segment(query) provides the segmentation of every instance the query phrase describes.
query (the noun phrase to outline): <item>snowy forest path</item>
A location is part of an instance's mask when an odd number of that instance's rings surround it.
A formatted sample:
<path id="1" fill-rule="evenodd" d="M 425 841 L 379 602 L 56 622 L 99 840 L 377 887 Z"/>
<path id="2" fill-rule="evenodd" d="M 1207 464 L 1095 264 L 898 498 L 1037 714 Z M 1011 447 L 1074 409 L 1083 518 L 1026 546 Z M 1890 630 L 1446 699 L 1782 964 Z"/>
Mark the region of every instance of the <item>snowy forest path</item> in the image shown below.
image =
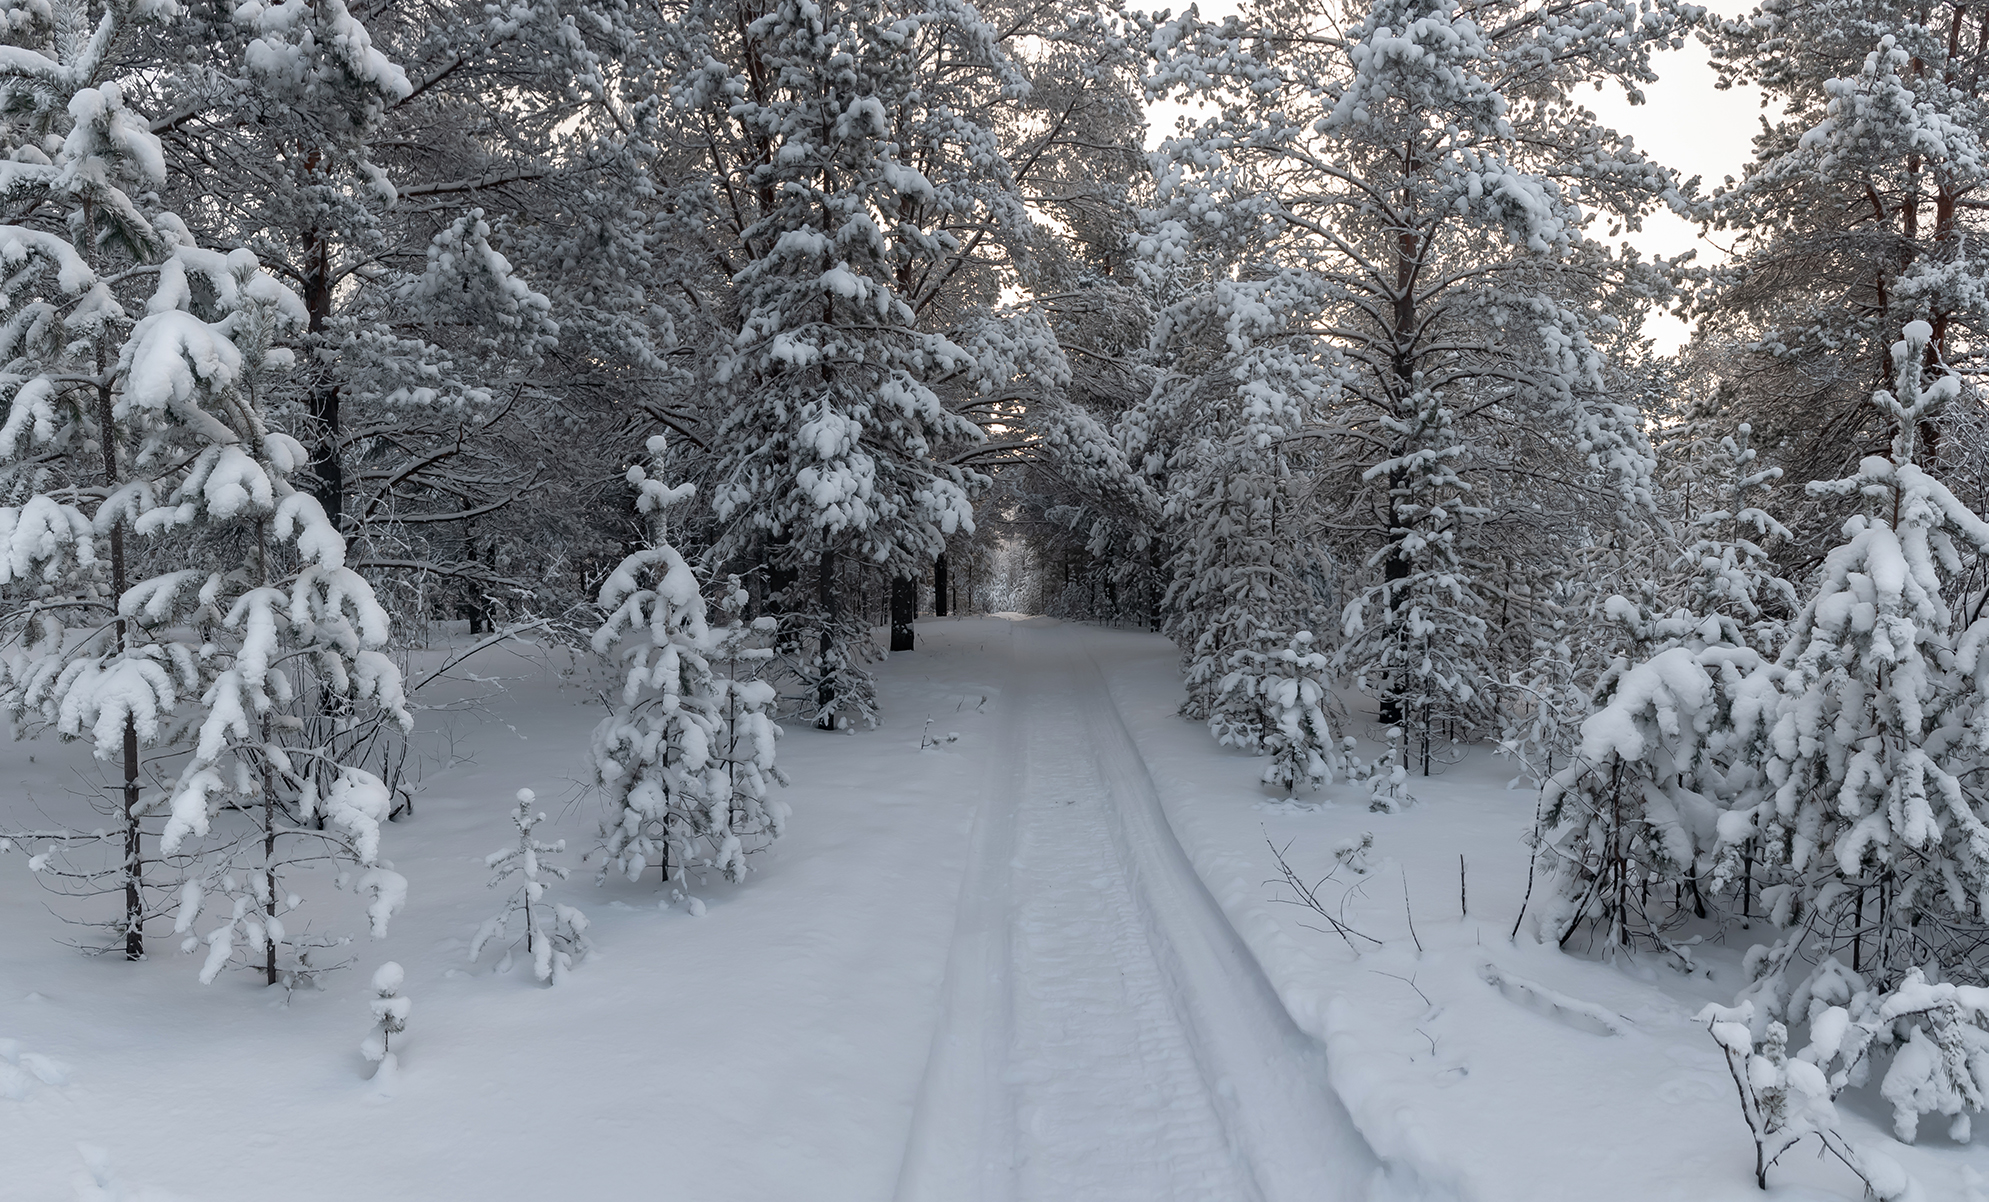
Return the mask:
<path id="1" fill-rule="evenodd" d="M 1327 1086 L 1323 1049 L 1294 1025 L 1257 963 L 1203 885 L 1169 826 L 1147 768 L 1111 697 L 1098 657 L 1111 654 L 1086 628 L 1036 620 L 1013 625 L 999 766 L 977 819 L 945 987 L 945 1009 L 929 1060 L 897 1193 L 899 1202 L 978 1199 L 984 1202 L 1204 1199 L 1271 1201 L 1365 1197 L 1376 1160 Z"/>

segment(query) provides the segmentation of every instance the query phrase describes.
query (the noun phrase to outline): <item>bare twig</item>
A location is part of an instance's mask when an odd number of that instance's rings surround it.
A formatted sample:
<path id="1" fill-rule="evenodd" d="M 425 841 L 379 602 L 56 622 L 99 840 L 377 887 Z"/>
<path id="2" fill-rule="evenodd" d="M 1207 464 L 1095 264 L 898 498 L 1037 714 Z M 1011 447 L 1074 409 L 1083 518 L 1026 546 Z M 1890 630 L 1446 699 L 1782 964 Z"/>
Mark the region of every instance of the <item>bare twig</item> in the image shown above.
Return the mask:
<path id="1" fill-rule="evenodd" d="M 1424 950 L 1417 935 L 1413 923 L 1413 915 L 1409 897 L 1406 875 L 1406 869 L 1397 864 L 1401 873 L 1404 893 L 1405 914 L 1408 920 L 1409 931 L 1420 955 Z"/>
<path id="2" fill-rule="evenodd" d="M 1267 838 L 1266 843 L 1271 849 L 1283 881 L 1296 894 L 1296 900 L 1278 899 L 1289 904 L 1300 905 L 1322 916 L 1353 951 L 1358 950 L 1353 943 L 1353 937 L 1364 939 L 1378 947 L 1382 945 L 1382 941 L 1356 930 L 1328 911 L 1317 896 L 1316 889 L 1332 878 L 1331 872 L 1311 886 L 1307 885 L 1289 864 L 1280 848 Z"/>

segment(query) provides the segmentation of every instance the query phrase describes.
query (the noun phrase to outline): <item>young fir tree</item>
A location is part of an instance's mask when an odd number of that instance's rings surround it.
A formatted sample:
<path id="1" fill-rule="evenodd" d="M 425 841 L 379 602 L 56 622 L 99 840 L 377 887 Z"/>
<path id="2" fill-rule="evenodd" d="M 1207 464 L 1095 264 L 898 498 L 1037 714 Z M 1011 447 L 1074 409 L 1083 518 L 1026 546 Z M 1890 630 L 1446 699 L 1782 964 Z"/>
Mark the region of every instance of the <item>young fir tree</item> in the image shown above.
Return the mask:
<path id="1" fill-rule="evenodd" d="M 591 637 L 595 653 L 626 661 L 623 689 L 612 714 L 596 727 L 592 740 L 596 785 L 604 790 L 613 814 L 603 833 L 605 861 L 634 880 L 651 863 L 659 864 L 664 882 L 683 879 L 705 810 L 720 692 L 706 656 L 711 644 L 706 605 L 693 570 L 669 542 L 666 510 L 691 498 L 693 485 L 666 486 L 657 478 L 665 469 L 666 439 L 659 435 L 647 440 L 651 466 L 631 465 L 626 478 L 637 491 L 636 509 L 650 521 L 648 545 L 624 559 L 603 584 L 597 602 L 607 617 Z"/>
<path id="2" fill-rule="evenodd" d="M 518 884 L 506 897 L 504 909 L 481 925 L 467 950 L 470 961 L 477 961 L 489 943 L 507 938 L 513 914 L 522 917 L 525 945 L 537 981 L 559 984 L 576 961 L 585 956 L 592 946 L 587 938 L 588 919 L 576 906 L 546 900 L 547 878 L 564 881 L 570 870 L 551 861 L 550 857 L 565 852 L 565 840 L 546 844 L 532 833 L 547 815 L 533 811 L 535 796 L 531 789 L 520 789 L 511 819 L 516 831 L 516 843 L 486 856 L 485 865 L 494 871 L 487 885 L 495 889 L 516 876 Z M 507 946 L 500 969 L 509 969 L 512 951 Z"/>
<path id="3" fill-rule="evenodd" d="M 651 467 L 631 466 L 627 479 L 638 490 L 637 509 L 652 522 L 648 546 L 625 559 L 602 586 L 599 603 L 608 616 L 592 637 L 595 652 L 627 661 L 624 689 L 613 714 L 596 727 L 592 741 L 597 780 L 613 810 L 602 848 L 608 862 L 634 880 L 651 863 L 660 865 L 663 881 L 685 882 L 689 868 L 716 868 L 732 881 L 744 877 L 747 854 L 771 843 L 784 829 L 786 805 L 767 796 L 768 782 L 786 783 L 773 760 L 780 728 L 771 721 L 772 687 L 754 676 L 771 653 L 753 644 L 770 633 L 771 620 L 750 628 L 737 617 L 747 598 L 734 580 L 723 598 L 728 623 L 715 633 L 693 569 L 670 544 L 665 511 L 693 495 L 691 485 L 665 486 L 656 477 L 665 470 L 665 439 L 650 438 Z"/>
<path id="4" fill-rule="evenodd" d="M 366 1059 L 376 1064 L 374 1079 L 384 1086 L 390 1086 L 398 1074 L 398 1057 L 391 1047 L 393 1037 L 404 1032 L 411 1009 L 411 999 L 401 992 L 405 979 L 404 969 L 396 962 L 388 961 L 377 969 L 371 981 L 374 996 L 368 1004 L 375 1021 L 373 1031 L 362 1041 L 361 1050 Z"/>
<path id="5" fill-rule="evenodd" d="M 776 743 L 784 732 L 772 719 L 778 693 L 761 675 L 776 655 L 768 643 L 778 624 L 766 616 L 747 624 L 741 616 L 751 597 L 736 576 L 728 578 L 719 603 L 725 624 L 713 632 L 712 663 L 724 669 L 715 682 L 720 693 L 714 709 L 717 723 L 713 746 L 714 772 L 707 797 L 705 821 L 715 850 L 711 862 L 732 882 L 744 879 L 748 853 L 762 849 L 781 835 L 790 812 L 787 804 L 768 795 L 770 784 L 787 785 L 787 776 L 775 765 Z"/>

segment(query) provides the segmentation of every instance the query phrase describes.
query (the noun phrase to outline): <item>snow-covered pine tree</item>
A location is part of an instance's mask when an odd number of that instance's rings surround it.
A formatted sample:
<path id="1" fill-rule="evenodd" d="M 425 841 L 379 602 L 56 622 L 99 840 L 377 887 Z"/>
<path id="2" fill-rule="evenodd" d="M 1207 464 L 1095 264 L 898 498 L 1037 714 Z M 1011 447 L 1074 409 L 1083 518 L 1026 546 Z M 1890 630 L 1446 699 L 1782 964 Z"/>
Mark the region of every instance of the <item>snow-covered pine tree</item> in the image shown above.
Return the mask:
<path id="1" fill-rule="evenodd" d="M 969 494 L 981 477 L 951 462 L 952 453 L 982 440 L 981 428 L 946 402 L 981 395 L 978 359 L 944 333 L 958 314 L 935 304 L 960 272 L 1028 223 L 995 137 L 950 90 L 1021 87 L 990 26 L 964 2 L 909 10 L 890 0 L 853 0 L 825 7 L 783 0 L 747 15 L 730 0 L 691 3 L 664 47 L 673 120 L 688 123 L 686 142 L 704 148 L 708 175 L 681 202 L 726 273 L 716 310 L 736 315 L 707 367 L 706 386 L 718 410 L 721 481 L 712 500 L 729 531 L 721 546 L 727 555 L 767 554 L 784 573 L 812 567 L 817 585 L 813 695 L 803 712 L 829 727 L 862 674 L 849 645 L 862 638 L 838 591 L 838 559 L 845 556 L 899 578 L 917 575 L 954 532 L 973 529 Z M 952 65 L 945 81 L 930 76 L 941 59 Z"/>
<path id="2" fill-rule="evenodd" d="M 1335 365 L 1305 327 L 1318 302 L 1302 277 L 1284 273 L 1263 281 L 1216 281 L 1166 310 L 1156 328 L 1153 351 L 1175 364 L 1125 424 L 1136 450 L 1163 473 L 1165 530 L 1174 547 L 1165 629 L 1182 652 L 1188 695 L 1182 712 L 1206 722 L 1220 743 L 1273 757 L 1264 779 L 1287 789 L 1330 781 L 1340 754 L 1322 708 L 1330 702 L 1326 666 L 1311 633 L 1330 620 L 1323 589 L 1327 573 L 1301 504 L 1307 483 L 1289 441 L 1336 393 Z"/>
<path id="3" fill-rule="evenodd" d="M 1635 406 L 1616 397 L 1641 306 L 1669 292 L 1662 267 L 1613 250 L 1587 232 L 1601 215 L 1632 229 L 1651 206 L 1687 203 L 1671 173 L 1649 161 L 1574 99 L 1577 88 L 1615 82 L 1638 100 L 1637 85 L 1654 78 L 1649 58 L 1684 29 L 1682 6 L 1613 0 L 1577 11 L 1518 0 L 1460 9 L 1421 0 L 1382 0 L 1318 12 L 1265 3 L 1215 23 L 1191 13 L 1159 25 L 1151 37 L 1158 61 L 1149 91 L 1201 104 L 1162 145 L 1158 222 L 1143 246 L 1150 259 L 1176 270 L 1202 256 L 1219 258 L 1237 279 L 1296 272 L 1322 303 L 1311 328 L 1338 348 L 1348 366 L 1331 420 L 1306 433 L 1321 445 L 1314 520 L 1342 534 L 1341 560 L 1370 566 L 1358 639 L 1391 663 L 1378 700 L 1391 725 L 1412 704 L 1471 706 L 1481 716 L 1492 679 L 1481 626 L 1494 612 L 1533 622 L 1540 596 L 1485 596 L 1493 542 L 1574 549 L 1650 503 L 1651 460 Z M 1424 659 L 1424 647 L 1465 649 L 1447 664 Z"/>
<path id="4" fill-rule="evenodd" d="M 1961 390 L 1960 377 L 1926 362 L 1935 336 L 1930 323 L 1915 321 L 1892 347 L 1895 383 L 1872 400 L 1895 430 L 1890 457 L 1868 456 L 1850 478 L 1810 484 L 1811 493 L 1862 500 L 1790 629 L 1779 662 L 1785 672 L 1765 736 L 1763 780 L 1738 799 L 1720 826 L 1728 844 L 1758 838 L 1768 867 L 1782 878 L 1766 892 L 1778 925 L 1810 931 L 1883 988 L 1896 984 L 1914 966 L 1935 966 L 1945 973 L 1982 971 L 1975 937 L 1961 934 L 1981 930 L 1976 900 L 1989 888 L 1989 834 L 1978 770 L 1989 747 L 1989 666 L 1982 654 L 1989 628 L 1978 604 L 1958 621 L 1945 594 L 1968 556 L 1989 554 L 1989 526 L 1921 466 L 1922 431 Z"/>
<path id="5" fill-rule="evenodd" d="M 523 379 L 560 332 L 547 297 L 529 287 L 503 251 L 527 181 L 539 181 L 540 219 L 569 188 L 563 170 L 608 179 L 588 140 L 605 99 L 602 49 L 628 41 L 624 5 L 528 0 L 494 9 L 471 0 L 442 0 L 417 7 L 254 1 L 201 7 L 190 17 L 180 60 L 148 82 L 160 97 L 172 195 L 182 197 L 202 238 L 249 248 L 300 294 L 308 313 L 304 360 L 275 404 L 298 411 L 292 425 L 312 450 L 312 487 L 371 578 L 404 594 L 430 588 L 475 600 L 507 583 L 471 524 L 503 508 L 530 484 L 532 471 L 492 444 L 497 430 L 551 459 L 565 449 L 558 440 L 533 437 L 545 398 Z M 574 257 L 576 240 L 533 238 L 527 252 Z M 492 121 L 487 101 L 493 87 L 507 96 L 503 121 Z M 642 213 L 624 203 L 624 228 L 641 226 Z M 566 155 L 555 151 L 553 129 L 562 126 Z M 217 176 L 243 185 L 214 187 Z"/>
<path id="6" fill-rule="evenodd" d="M 7 600 L 3 698 L 12 718 L 46 720 L 64 738 L 89 738 L 99 759 L 118 764 L 117 822 L 121 854 L 105 886 L 121 894 L 122 914 L 114 932 L 127 960 L 144 956 L 143 926 L 150 909 L 143 887 L 141 749 L 169 737 L 159 721 L 197 681 L 182 655 L 177 659 L 119 610 L 120 600 L 136 574 L 127 546 L 128 513 L 106 500 L 135 482 L 141 489 L 158 466 L 136 460 L 132 414 L 119 415 L 119 396 L 131 383 L 124 353 L 149 289 L 174 308 L 166 279 L 173 243 L 135 203 L 164 183 L 159 147 L 142 120 L 126 108 L 121 87 L 102 81 L 139 17 L 128 5 L 91 6 L 71 1 L 36 10 L 17 6 L 7 13 L 10 51 L 0 63 L 0 96 L 11 191 L 25 224 L 0 226 L 8 277 L 0 337 L 0 389 L 9 409 L 0 437 L 5 493 L 0 513 L 0 593 Z M 184 287 L 185 265 L 170 268 Z"/>
<path id="7" fill-rule="evenodd" d="M 226 809 L 234 818 L 201 847 L 207 880 L 236 883 L 249 901 L 210 936 L 209 979 L 238 931 L 247 933 L 273 983 L 286 933 L 279 915 L 301 901 L 278 881 L 295 839 L 372 867 L 385 808 L 379 781 L 341 762 L 308 717 L 333 712 L 346 727 L 379 719 L 404 722 L 398 670 L 382 652 L 387 625 L 366 583 L 344 566 L 344 543 L 313 500 L 290 485 L 307 456 L 266 409 L 270 385 L 294 359 L 278 340 L 304 324 L 304 307 L 243 249 L 224 255 L 197 246 L 177 217 L 155 207 L 164 165 L 158 142 L 112 83 L 92 84 L 132 34 L 133 6 L 75 3 L 43 11 L 12 28 L 44 49 L 17 48 L 0 67 L 24 118 L 11 126 L 17 181 L 34 224 L 6 228 L 13 259 L 9 421 L 0 431 L 17 505 L 4 511 L 11 549 L 6 583 L 34 595 L 7 670 L 10 709 L 45 720 L 65 737 L 89 737 L 103 759 L 124 758 L 126 954 L 138 951 L 138 820 L 151 808 L 167 810 L 158 853 L 176 857 Z M 186 759 L 159 796 L 140 797 L 137 749 L 179 745 Z M 197 893 L 181 893 L 182 928 L 199 906 Z M 91 632 L 77 640 L 61 628 L 88 623 Z"/>
<path id="8" fill-rule="evenodd" d="M 366 581 L 345 564 L 346 544 L 316 498 L 290 483 L 307 465 L 302 444 L 278 430 L 263 403 L 262 376 L 290 360 L 272 337 L 296 318 L 294 296 L 260 276 L 246 251 L 228 257 L 236 288 L 223 294 L 221 319 L 241 364 L 192 384 L 183 377 L 151 404 L 181 421 L 161 424 L 145 454 L 184 463 L 184 471 L 150 497 L 131 499 L 133 528 L 142 536 L 202 548 L 214 567 L 174 570 L 132 587 L 122 610 L 156 630 L 188 631 L 200 640 L 198 710 L 188 716 L 193 747 L 169 788 L 159 850 L 169 856 L 193 839 L 219 845 L 204 853 L 208 886 L 236 896 L 235 912 L 203 938 L 209 949 L 201 978 L 211 981 L 239 937 L 272 985 L 284 974 L 305 978 L 322 967 L 308 962 L 309 949 L 344 942 L 344 936 L 289 931 L 282 917 L 303 902 L 284 882 L 290 868 L 305 862 L 342 861 L 362 870 L 357 887 L 374 895 L 368 913 L 377 938 L 405 895 L 406 882 L 378 857 L 381 828 L 391 809 L 391 793 L 377 776 L 353 764 L 351 732 L 373 725 L 409 729 L 399 669 L 387 652 L 389 621 Z M 297 955 L 285 965 L 280 949 L 286 945 Z"/>
<path id="9" fill-rule="evenodd" d="M 585 956 L 591 946 L 586 934 L 589 920 L 577 907 L 545 899 L 548 878 L 564 881 L 571 872 L 549 858 L 565 852 L 565 841 L 543 842 L 532 833 L 547 815 L 534 811 L 535 795 L 531 789 L 520 789 L 511 819 L 517 835 L 514 844 L 486 856 L 485 866 L 494 870 L 487 886 L 497 888 L 516 876 L 518 884 L 506 897 L 503 910 L 480 925 L 468 948 L 468 958 L 474 963 L 493 941 L 507 940 L 513 915 L 522 917 L 523 936 L 536 980 L 558 985 L 577 960 Z M 508 968 L 512 953 L 507 945 L 501 968 Z"/>
<path id="10" fill-rule="evenodd" d="M 1955 0 L 1905 7 L 1864 0 L 1764 0 L 1751 11 L 1711 23 L 1704 34 L 1723 82 L 1756 85 L 1772 108 L 1740 180 L 1714 193 L 1715 225 L 1738 233 L 1735 261 L 1700 298 L 1708 323 L 1701 345 L 1716 353 L 1729 344 L 1736 416 L 1748 419 L 1799 480 L 1845 475 L 1861 456 L 1882 451 L 1891 433 L 1867 405 L 1870 394 L 1894 379 L 1888 348 L 1905 322 L 1926 320 L 1933 354 L 1959 367 L 1979 354 L 1968 332 L 1989 319 L 1988 267 L 1980 211 L 1970 198 L 1985 183 L 1989 86 L 1978 66 L 1989 15 Z M 1920 457 L 1930 467 L 1938 456 L 1937 427 L 1922 430 Z"/>

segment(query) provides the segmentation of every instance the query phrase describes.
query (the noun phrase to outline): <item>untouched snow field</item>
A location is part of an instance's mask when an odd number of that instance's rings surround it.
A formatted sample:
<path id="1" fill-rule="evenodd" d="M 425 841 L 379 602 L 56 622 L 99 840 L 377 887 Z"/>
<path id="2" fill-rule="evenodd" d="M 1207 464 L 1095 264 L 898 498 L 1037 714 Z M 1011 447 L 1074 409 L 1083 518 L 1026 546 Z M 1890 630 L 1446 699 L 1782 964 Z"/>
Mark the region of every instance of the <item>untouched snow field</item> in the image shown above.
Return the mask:
<path id="1" fill-rule="evenodd" d="M 1179 718 L 1175 651 L 1159 637 L 1010 617 L 922 622 L 919 650 L 878 665 L 885 726 L 845 737 L 790 726 L 779 759 L 792 778 L 790 832 L 743 885 L 696 889 L 704 913 L 644 882 L 595 885 L 579 854 L 593 844 L 599 806 L 580 789 L 587 733 L 601 714 L 591 671 L 534 648 L 482 651 L 426 697 L 430 752 L 414 818 L 389 827 L 382 851 L 411 882 L 410 900 L 385 940 L 356 939 L 351 967 L 289 997 L 237 971 L 206 988 L 163 930 L 144 964 L 74 954 L 63 919 L 110 908 L 49 898 L 15 851 L 0 866 L 0 1199 L 592 1199 L 1229 1202 L 1856 1199 L 1862 1189 L 1841 1165 L 1792 1150 L 1762 1196 L 1725 1063 L 1692 1014 L 1736 992 L 1742 931 L 1689 976 L 1655 961 L 1613 968 L 1509 938 L 1523 895 L 1532 799 L 1483 748 L 1411 788 L 1423 801 L 1400 815 L 1373 814 L 1344 786 L 1292 805 L 1255 786 L 1256 767 Z M 507 842 L 512 793 L 533 787 L 576 873 L 554 896 L 587 910 L 597 951 L 556 989 L 466 959 L 469 935 L 498 906 L 482 858 Z M 0 745 L 0 828 L 94 824 L 76 783 L 96 770 L 77 748 L 38 742 Z M 1840 1104 L 1849 1136 L 1899 1159 L 1929 1202 L 1989 1202 L 1989 1154 L 1931 1131 L 1911 1149 L 1890 1140 L 1883 1108 L 1855 1096 Z M 366 1080 L 367 980 L 389 958 L 405 966 L 412 1010 L 391 1095 Z M 1278 884 L 1271 842 L 1309 882 L 1336 870 L 1335 844 L 1373 833 L 1362 874 L 1341 866 L 1319 895 L 1373 944 L 1357 954 Z M 354 899 L 315 881 L 299 888 L 326 931 L 364 930 Z"/>

